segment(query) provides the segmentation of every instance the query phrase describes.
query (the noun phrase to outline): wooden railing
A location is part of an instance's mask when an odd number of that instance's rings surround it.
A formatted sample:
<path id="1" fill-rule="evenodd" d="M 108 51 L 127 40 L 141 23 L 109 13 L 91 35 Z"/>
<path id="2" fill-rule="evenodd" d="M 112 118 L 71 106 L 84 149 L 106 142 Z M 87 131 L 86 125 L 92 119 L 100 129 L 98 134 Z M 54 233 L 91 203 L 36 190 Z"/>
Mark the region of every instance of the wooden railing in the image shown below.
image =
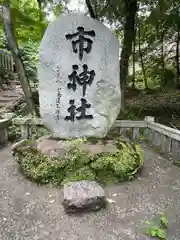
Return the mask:
<path id="1" fill-rule="evenodd" d="M 114 128 L 118 131 L 120 136 L 127 137 L 134 141 L 142 140 L 146 140 L 149 144 L 161 151 L 171 156 L 173 160 L 180 160 L 180 131 L 166 126 L 155 122 L 153 117 L 145 117 L 144 121 L 119 120 L 116 121 Z M 21 132 L 21 138 L 24 139 L 32 138 L 31 129 L 34 126 L 43 126 L 43 122 L 42 119 L 32 118 L 13 118 L 13 114 L 9 113 L 4 116 L 4 119 L 0 120 L 0 144 L 4 144 L 8 141 L 7 136 L 8 126 L 12 124 L 20 126 Z"/>
<path id="2" fill-rule="evenodd" d="M 0 49 L 0 70 L 13 72 L 13 67 L 14 69 L 13 64 L 13 58 L 11 53 L 3 51 L 4 50 Z"/>
<path id="3" fill-rule="evenodd" d="M 12 79 L 14 69 L 13 58 L 12 54 L 8 52 L 6 52 L 0 49 L 0 87 L 2 87 L 4 83 L 7 83 L 8 81 L 8 79 Z"/>
<path id="4" fill-rule="evenodd" d="M 145 136 L 148 142 L 152 144 L 155 147 L 162 152 L 167 154 L 174 160 L 180 161 L 180 130 L 174 129 L 158 123 L 156 123 L 153 121 L 147 121 L 147 131 L 145 132 Z"/>

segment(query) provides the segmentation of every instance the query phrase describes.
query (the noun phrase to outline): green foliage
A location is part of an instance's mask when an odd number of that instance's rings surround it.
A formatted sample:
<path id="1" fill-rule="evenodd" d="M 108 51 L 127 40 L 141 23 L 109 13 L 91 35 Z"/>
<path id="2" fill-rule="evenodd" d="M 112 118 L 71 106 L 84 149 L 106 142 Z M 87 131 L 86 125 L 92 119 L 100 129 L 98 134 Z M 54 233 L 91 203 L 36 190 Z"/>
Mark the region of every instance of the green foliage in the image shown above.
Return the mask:
<path id="1" fill-rule="evenodd" d="M 24 64 L 27 76 L 29 79 L 33 79 L 36 80 L 37 68 L 36 70 L 37 60 L 38 48 L 37 43 L 29 41 L 30 42 L 28 42 L 22 46 L 22 45 L 18 48 L 20 48 L 20 53 L 22 57 L 23 62 Z"/>
<path id="2" fill-rule="evenodd" d="M 119 119 L 124 120 L 122 119 L 134 120 L 138 120 L 138 116 L 134 113 L 133 113 L 132 109 L 131 109 L 127 107 L 126 106 L 126 110 L 125 108 L 124 110 L 120 112 L 118 120 Z"/>
<path id="3" fill-rule="evenodd" d="M 137 28 L 136 38 L 135 59 L 139 66 L 137 70 L 135 78 L 136 78 L 135 86 L 139 88 L 145 88 L 145 76 L 146 74 L 147 84 L 150 88 L 156 88 L 160 86 L 167 85 L 174 86 L 178 84 L 177 68 L 175 58 L 177 56 L 176 45 L 179 28 L 180 19 L 179 14 L 179 0 L 167 1 L 168 0 L 158 1 L 142 0 L 138 2 L 140 6 L 136 18 L 136 30 Z M 49 20 L 63 12 L 63 3 L 56 4 L 51 0 L 41 0 L 41 6 L 39 6 L 37 0 L 12 0 L 11 3 L 12 19 L 14 31 L 18 44 L 24 47 L 30 41 L 39 44 L 40 40 L 41 40 Z M 105 21 L 113 26 L 113 30 L 121 41 L 124 35 L 123 30 L 125 16 L 127 15 L 124 2 L 116 0 L 109 2 L 109 0 L 102 1 L 96 0 L 92 0 L 91 3 L 101 21 Z M 34 76 L 36 69 L 34 62 L 30 56 L 28 48 L 25 61 L 25 65 L 28 76 Z M 142 60 L 141 58 L 138 44 L 140 44 L 142 55 Z M 142 61 L 144 63 L 145 75 L 142 69 Z M 132 77 L 129 84 L 132 85 Z M 0 31 L 2 31 L 2 27 L 0 27 Z M 37 48 L 33 50 L 36 52 Z"/>
<path id="4" fill-rule="evenodd" d="M 17 142 L 21 137 L 21 133 L 20 126 L 12 124 L 8 127 L 8 141 L 11 142 Z M 50 134 L 50 133 L 46 127 L 42 126 L 32 126 L 31 129 L 31 135 L 33 139 L 37 139 L 48 134 Z"/>
<path id="5" fill-rule="evenodd" d="M 110 184 L 116 183 L 127 180 L 132 180 L 135 176 L 140 167 L 142 167 L 143 163 L 143 156 L 140 148 L 138 145 L 132 144 L 119 143 L 119 150 L 114 154 L 98 154 L 91 156 L 86 153 L 78 148 L 77 140 L 71 140 L 70 148 L 63 157 L 56 158 L 49 157 L 44 155 L 39 152 L 29 143 L 21 148 L 17 149 L 14 153 L 16 159 L 20 165 L 23 172 L 26 176 L 32 180 L 42 184 L 59 185 L 69 181 L 88 180 L 96 180 L 105 185 Z M 85 141 L 80 139 L 79 141 Z"/>
<path id="6" fill-rule="evenodd" d="M 96 176 L 92 169 L 90 167 L 86 166 L 82 167 L 74 171 L 72 170 L 67 173 L 61 184 L 64 184 L 70 182 L 85 180 L 89 180 L 93 181 L 96 180 Z"/>
<path id="7" fill-rule="evenodd" d="M 166 240 L 167 238 L 167 227 L 168 221 L 166 216 L 164 215 L 166 214 L 157 214 L 157 215 L 153 217 L 150 221 L 145 221 L 144 223 L 143 232 L 147 235 L 154 238 L 161 240 Z"/>
<path id="8" fill-rule="evenodd" d="M 20 52 L 25 68 L 27 77 L 32 80 L 37 80 L 37 76 L 36 78 L 37 72 L 36 66 L 37 64 L 38 44 L 38 43 L 31 41 L 27 41 L 27 42 L 20 44 L 19 45 Z M 0 32 L 0 49 L 4 49 L 2 50 L 4 51 L 9 49 L 7 43 L 6 39 L 3 32 L 1 30 Z"/>
<path id="9" fill-rule="evenodd" d="M 42 38 L 43 35 L 48 23 L 48 15 L 51 14 L 51 16 L 55 16 L 60 14 L 61 13 L 63 8 L 61 3 L 54 3 L 54 1 L 50 0 L 43 0 L 41 1 L 41 5 L 40 7 L 37 0 L 12 0 L 10 5 L 12 18 L 12 23 L 14 31 L 15 36 L 18 43 L 18 44 L 23 45 L 30 40 L 34 42 L 39 43 Z M 1 24 L 0 26 L 0 31 L 1 29 Z"/>
<path id="10" fill-rule="evenodd" d="M 20 127 L 16 125 L 12 124 L 8 127 L 8 141 L 10 142 L 14 142 L 20 139 L 21 135 Z"/>
<path id="11" fill-rule="evenodd" d="M 10 142 L 14 142 L 20 140 L 21 135 L 20 126 L 12 124 L 8 128 L 8 139 Z M 41 126 L 33 125 L 31 128 L 31 135 L 33 139 L 36 139 L 40 137 L 51 133 L 49 131 L 45 126 Z M 19 104 L 15 106 L 14 111 L 15 117 L 19 117 L 19 118 L 23 117 L 27 117 L 27 106 L 25 102 L 20 102 Z M 33 99 L 35 103 L 36 105 L 37 103 L 37 97 L 36 92 L 37 91 L 33 92 Z"/>
<path id="12" fill-rule="evenodd" d="M 12 124 L 8 127 L 8 139 L 10 142 L 14 142 L 19 140 L 21 136 L 20 126 L 19 126 Z M 27 110 L 27 106 L 24 102 L 20 102 L 19 104 L 15 106 L 14 111 L 14 113 L 16 117 L 20 117 L 24 116 L 25 113 L 26 115 Z"/>
<path id="13" fill-rule="evenodd" d="M 3 31 L 0 29 L 0 49 L 7 49 L 7 43 L 6 38 Z"/>
<path id="14" fill-rule="evenodd" d="M 100 178 L 101 180 L 103 175 L 104 176 L 108 175 L 107 180 L 105 177 L 105 181 L 111 182 L 116 181 L 114 182 L 120 181 L 129 180 L 133 179 L 139 168 L 139 166 L 142 166 L 143 162 L 143 157 L 141 151 L 141 150 L 138 145 L 120 142 L 117 142 L 119 151 L 115 154 L 101 154 L 96 157 L 92 163 L 91 166 L 95 171 Z"/>
<path id="15" fill-rule="evenodd" d="M 41 11 L 38 7 L 37 1 L 33 0 L 32 1 L 26 0 L 13 0 L 11 3 L 11 9 L 13 25 L 15 35 L 16 39 L 20 45 L 21 44 L 27 42 L 30 40 L 37 42 L 39 42 L 41 39 L 46 28 L 47 24 L 44 18 L 40 20 L 40 16 L 42 15 Z"/>
<path id="16" fill-rule="evenodd" d="M 178 65 L 179 59 L 177 48 L 180 43 L 180 38 L 178 34 L 180 30 L 179 0 L 167 1 L 168 0 L 158 1 L 142 0 L 137 2 L 139 3 L 139 8 L 135 23 L 136 30 L 135 49 L 135 63 L 137 72 L 135 74 L 135 87 L 140 89 L 148 87 L 151 88 L 158 88 L 164 86 L 169 86 L 174 87 L 180 85 L 180 77 L 178 71 Z M 107 1 L 91 0 L 92 4 L 101 21 L 107 20 L 105 21 L 113 25 L 115 34 L 121 39 L 124 34 L 123 29 L 125 16 L 128 15 L 124 6 L 126 1 Z M 132 77 L 126 80 L 126 84 L 132 85 Z M 133 57 L 131 57 L 130 65 L 132 66 Z M 128 42 L 124 42 L 125 46 Z M 129 14 L 131 15 L 131 9 Z"/>
<path id="17" fill-rule="evenodd" d="M 180 98 L 179 91 L 169 90 L 168 88 L 168 91 L 160 89 L 159 89 L 151 91 L 149 90 L 145 92 L 141 91 L 138 95 L 131 95 L 126 101 L 126 109 L 119 115 L 119 119 L 143 120 L 145 116 L 154 116 L 156 120 L 156 121 L 171 127 L 174 125 L 178 128 L 180 127 L 179 119 L 180 115 Z"/>
<path id="18" fill-rule="evenodd" d="M 43 136 L 50 134 L 50 132 L 45 126 L 41 126 L 33 125 L 31 128 L 32 133 L 32 137 L 33 139 L 37 139 Z"/>

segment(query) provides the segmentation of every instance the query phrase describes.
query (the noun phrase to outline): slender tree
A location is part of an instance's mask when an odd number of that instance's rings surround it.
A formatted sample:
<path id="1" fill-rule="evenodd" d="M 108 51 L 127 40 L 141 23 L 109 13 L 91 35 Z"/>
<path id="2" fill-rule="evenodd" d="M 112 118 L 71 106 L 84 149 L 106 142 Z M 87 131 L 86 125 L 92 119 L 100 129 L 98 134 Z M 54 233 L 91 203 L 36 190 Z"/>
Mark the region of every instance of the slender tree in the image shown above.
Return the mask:
<path id="1" fill-rule="evenodd" d="M 178 25 L 177 35 L 176 42 L 176 73 L 177 71 L 176 76 L 176 84 L 179 88 L 180 82 L 180 68 L 179 63 L 180 65 L 179 58 L 179 53 L 180 39 L 180 29 Z"/>
<path id="2" fill-rule="evenodd" d="M 11 13 L 10 3 L 11 2 L 7 1 L 3 3 L 2 8 L 2 18 L 3 22 L 4 30 L 6 37 L 8 45 L 13 55 L 14 61 L 16 66 L 16 70 L 19 74 L 19 77 L 22 88 L 25 95 L 25 99 L 28 107 L 29 114 L 35 115 L 35 106 L 33 102 L 32 96 L 32 92 L 26 76 L 26 74 L 23 63 L 17 43 L 15 38 L 14 33 L 12 22 Z"/>
<path id="3" fill-rule="evenodd" d="M 141 49 L 141 29 L 140 22 L 139 20 L 138 29 L 138 46 L 139 54 L 141 65 L 143 76 L 145 88 L 148 89 L 148 85 L 146 73 L 145 67 L 144 63 L 143 56 Z"/>
<path id="4" fill-rule="evenodd" d="M 132 88 L 135 89 L 135 76 L 136 68 L 135 70 L 136 56 L 136 25 L 134 30 L 133 45 L 133 56 L 132 57 L 133 61 L 132 59 L 133 65 L 133 71 L 132 84 Z"/>
<path id="5" fill-rule="evenodd" d="M 120 74 L 121 88 L 121 92 L 122 100 L 121 98 L 122 106 L 122 110 L 124 107 L 124 93 L 126 81 L 128 74 L 129 63 L 129 59 L 132 53 L 132 45 L 134 36 L 135 26 L 135 19 L 138 8 L 138 5 L 137 0 L 124 0 L 125 13 L 124 30 L 124 35 L 122 47 L 120 62 Z"/>

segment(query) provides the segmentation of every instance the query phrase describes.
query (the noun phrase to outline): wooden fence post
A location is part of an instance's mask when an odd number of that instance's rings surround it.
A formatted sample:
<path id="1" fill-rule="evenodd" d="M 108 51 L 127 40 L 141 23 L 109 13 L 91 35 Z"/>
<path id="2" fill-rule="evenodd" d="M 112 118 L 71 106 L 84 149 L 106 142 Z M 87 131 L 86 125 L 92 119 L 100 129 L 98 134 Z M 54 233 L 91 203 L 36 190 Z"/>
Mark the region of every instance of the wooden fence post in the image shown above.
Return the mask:
<path id="1" fill-rule="evenodd" d="M 148 142 L 151 142 L 153 139 L 153 134 L 152 130 L 148 128 L 148 122 L 155 122 L 155 118 L 151 116 L 146 116 L 144 120 L 146 126 L 144 131 L 144 135 Z"/>
<path id="2" fill-rule="evenodd" d="M 155 122 L 155 118 L 151 116 L 146 116 L 144 120 L 146 123 L 151 122 Z"/>

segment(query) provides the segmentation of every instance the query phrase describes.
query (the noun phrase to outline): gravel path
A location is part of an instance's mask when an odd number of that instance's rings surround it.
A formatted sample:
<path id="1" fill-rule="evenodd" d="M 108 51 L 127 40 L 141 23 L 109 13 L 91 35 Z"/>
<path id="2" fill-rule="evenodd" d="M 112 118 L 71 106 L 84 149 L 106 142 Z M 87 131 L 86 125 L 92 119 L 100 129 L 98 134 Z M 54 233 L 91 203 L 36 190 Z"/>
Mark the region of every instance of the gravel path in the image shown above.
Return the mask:
<path id="1" fill-rule="evenodd" d="M 11 148 L 6 146 L 0 153 L 0 214 L 0 240 L 135 240 L 150 240 L 140 232 L 141 220 L 149 218 L 158 211 L 166 211 L 170 222 L 168 229 L 168 240 L 180 240 L 180 169 L 174 166 L 167 160 L 160 157 L 145 147 L 145 166 L 139 179 L 132 182 L 106 188 L 107 197 L 112 200 L 107 209 L 96 213 L 90 213 L 77 216 L 72 215 L 68 216 L 65 214 L 61 205 L 62 193 L 62 189 L 48 188 L 39 186 L 25 179 L 18 169 L 18 165 L 14 161 L 11 155 Z"/>

